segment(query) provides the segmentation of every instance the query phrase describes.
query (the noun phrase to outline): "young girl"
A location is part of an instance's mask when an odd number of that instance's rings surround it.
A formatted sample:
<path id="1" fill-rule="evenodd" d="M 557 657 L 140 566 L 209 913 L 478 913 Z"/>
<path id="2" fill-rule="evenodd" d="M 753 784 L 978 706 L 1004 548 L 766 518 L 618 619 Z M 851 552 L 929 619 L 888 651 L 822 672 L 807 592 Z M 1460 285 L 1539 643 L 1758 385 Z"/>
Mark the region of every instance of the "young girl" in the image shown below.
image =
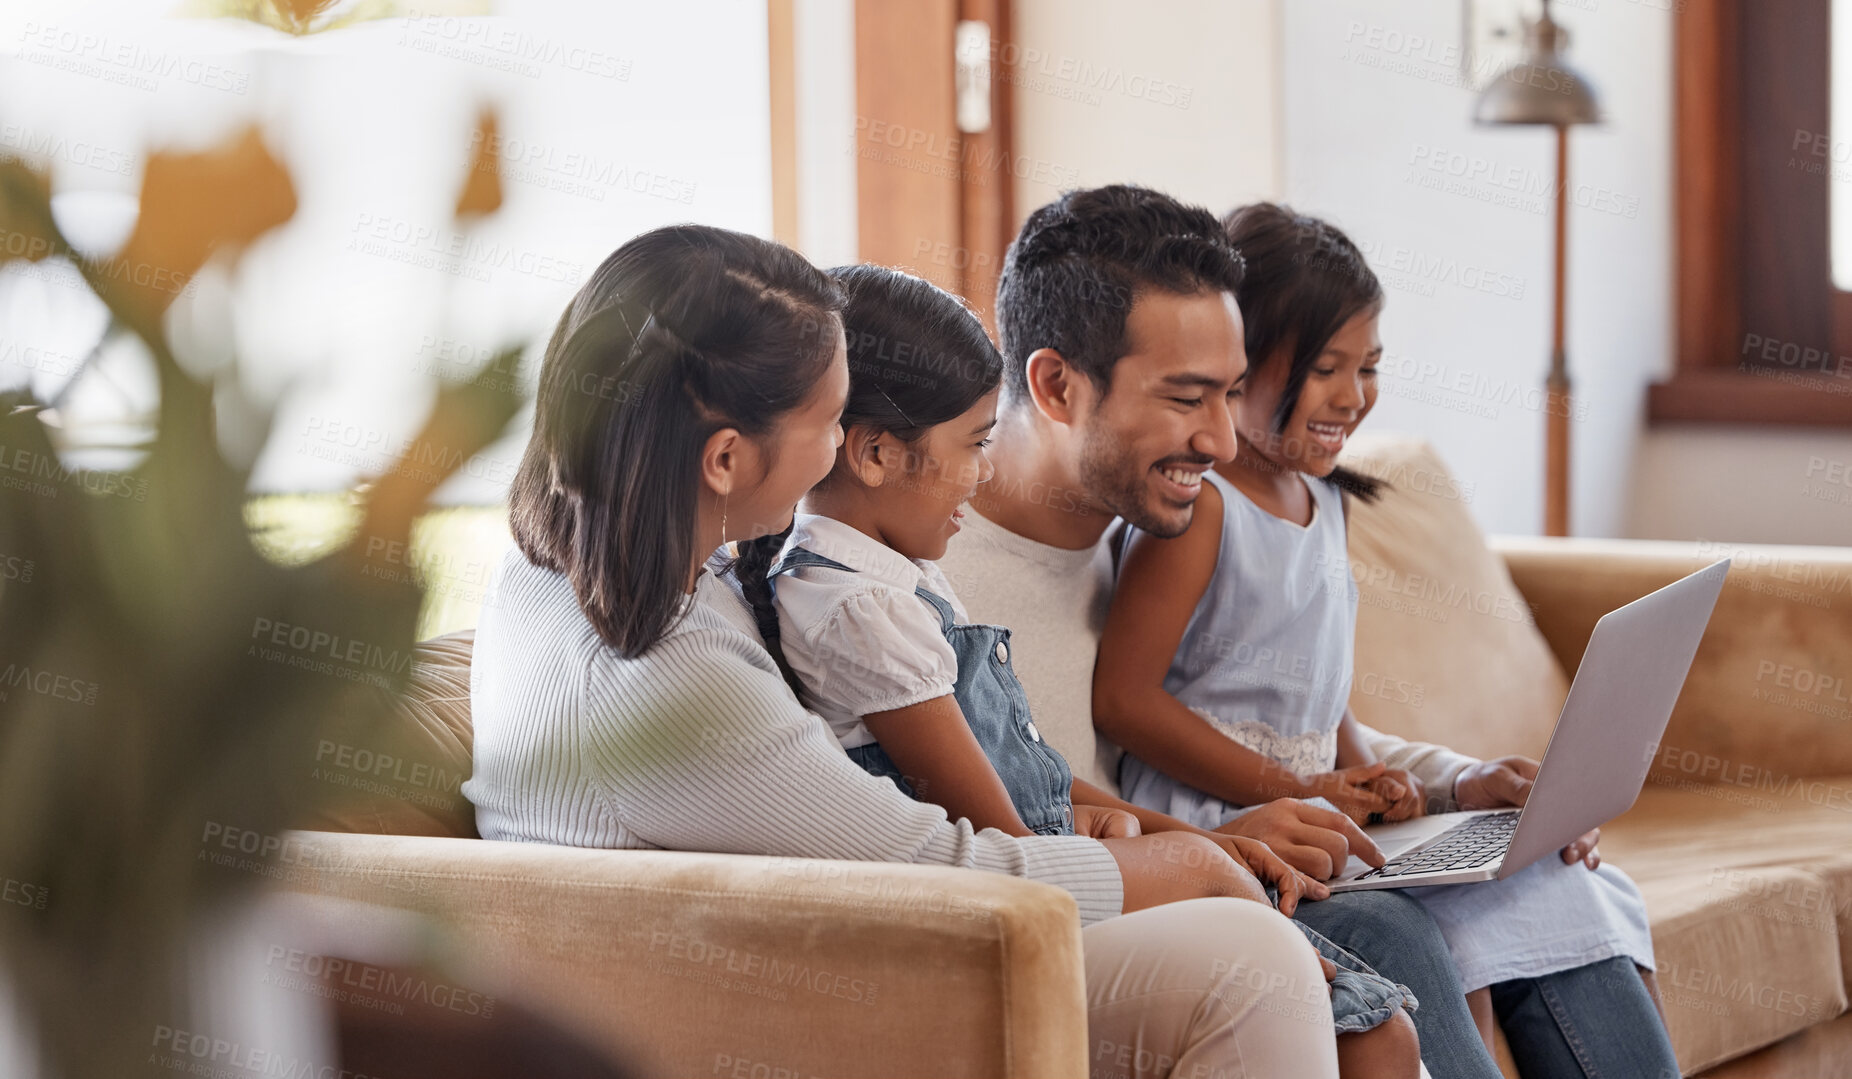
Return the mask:
<path id="1" fill-rule="evenodd" d="M 934 561 L 960 526 L 961 506 L 991 473 L 983 451 L 995 421 L 1002 362 L 977 319 L 952 296 L 915 277 L 881 267 L 861 266 L 832 271 L 845 293 L 844 323 L 851 379 L 837 466 L 804 500 L 787 536 L 742 547 L 738 574 L 771 650 L 803 702 L 823 717 L 853 760 L 917 798 L 944 806 L 949 815 L 1013 834 L 1138 834 L 1140 829 L 1198 831 L 1156 813 L 1126 814 L 1131 807 L 1072 779 L 1066 760 L 1042 739 L 1009 662 L 1010 634 L 1004 627 L 972 624 Z M 1339 967 L 1332 993 L 1339 1034 L 1340 1068 L 1413 1073 L 1418 1066 L 1411 1026 L 1412 995 L 1302 925 L 1324 957 Z M 1259 843 L 1212 835 L 1224 850 L 1295 895 L 1302 882 Z M 1073 805 L 1077 793 L 1093 804 Z"/>
<path id="2" fill-rule="evenodd" d="M 1094 675 L 1094 719 L 1100 730 L 1126 749 L 1119 779 L 1127 800 L 1212 829 L 1248 807 L 1282 796 L 1325 798 L 1358 820 L 1397 820 L 1424 812 L 1427 792 L 1418 778 L 1378 763 L 1348 705 L 1358 592 L 1348 569 L 1344 497 L 1377 498 L 1378 484 L 1336 465 L 1337 454 L 1375 402 L 1382 290 L 1354 244 L 1330 225 L 1263 203 L 1231 213 L 1227 226 L 1248 267 L 1239 295 L 1250 367 L 1237 412 L 1238 457 L 1209 473 L 1190 528 L 1171 540 L 1130 532 Z M 1549 858 L 1504 881 L 1411 890 L 1438 920 L 1487 1039 L 1493 1004 L 1486 989 L 1623 957 L 1646 969 L 1654 962 L 1643 904 L 1631 881 L 1611 866 L 1593 871 Z M 1672 1058 L 1644 985 L 1627 975 L 1637 993 L 1623 994 L 1654 1030 L 1632 1032 L 1644 1054 L 1616 1073 L 1647 1074 Z"/>

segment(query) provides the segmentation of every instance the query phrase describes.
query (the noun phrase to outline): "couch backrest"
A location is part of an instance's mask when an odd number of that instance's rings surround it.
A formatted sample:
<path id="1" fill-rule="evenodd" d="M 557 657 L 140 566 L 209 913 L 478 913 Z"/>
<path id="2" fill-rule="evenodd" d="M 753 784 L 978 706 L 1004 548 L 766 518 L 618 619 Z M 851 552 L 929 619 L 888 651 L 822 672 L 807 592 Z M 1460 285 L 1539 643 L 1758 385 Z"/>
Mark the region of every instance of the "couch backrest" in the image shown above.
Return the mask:
<path id="1" fill-rule="evenodd" d="M 1389 484 L 1377 504 L 1349 500 L 1349 552 L 1361 595 L 1351 705 L 1363 723 L 1410 739 L 1435 742 L 1478 756 L 1524 753 L 1540 757 L 1567 691 L 1567 680 L 1498 555 L 1490 550 L 1468 510 L 1472 492 L 1458 484 L 1425 441 L 1402 436 L 1368 435 L 1353 440 L 1344 462 Z M 458 789 L 472 768 L 469 669 L 475 632 L 467 630 L 419 643 L 414 652 L 406 693 L 395 702 L 371 687 L 357 689 L 352 715 L 335 716 L 318 749 L 315 776 L 328 786 L 315 811 L 296 826 L 311 830 L 381 834 L 476 837 L 473 808 Z M 388 704 L 382 723 L 362 718 L 376 714 L 380 703 Z"/>
<path id="2" fill-rule="evenodd" d="M 295 826 L 307 830 L 417 836 L 477 837 L 473 808 L 458 788 L 470 774 L 472 745 L 468 673 L 475 631 L 466 630 L 419 643 L 414 650 L 405 693 L 395 700 L 378 687 L 356 687 L 348 708 L 333 716 L 318 742 L 314 776 L 319 782 L 314 808 Z"/>
<path id="3" fill-rule="evenodd" d="M 1489 549 L 1469 510 L 1473 492 L 1454 478 L 1425 441 L 1407 436 L 1371 435 L 1356 438 L 1341 458 L 1346 465 L 1385 481 L 1388 487 L 1375 504 L 1349 499 L 1349 552 L 1360 599 L 1351 705 L 1361 722 L 1408 739 L 1439 743 L 1471 755 L 1489 757 L 1515 753 L 1541 757 L 1567 692 L 1567 679 L 1500 558 Z"/>

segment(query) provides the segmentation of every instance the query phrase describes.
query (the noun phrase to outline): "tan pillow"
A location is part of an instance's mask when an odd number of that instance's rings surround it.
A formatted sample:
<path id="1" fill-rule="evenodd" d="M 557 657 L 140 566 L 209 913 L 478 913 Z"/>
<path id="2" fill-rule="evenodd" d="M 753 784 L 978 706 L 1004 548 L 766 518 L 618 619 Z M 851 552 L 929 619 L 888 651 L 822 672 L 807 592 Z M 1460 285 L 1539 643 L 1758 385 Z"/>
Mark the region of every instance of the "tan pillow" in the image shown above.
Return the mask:
<path id="1" fill-rule="evenodd" d="M 1516 753 L 1541 757 L 1567 692 L 1567 680 L 1499 556 L 1490 551 L 1469 510 L 1471 491 L 1452 477 L 1426 441 L 1405 435 L 1367 435 L 1353 440 L 1340 459 L 1350 468 L 1385 481 L 1388 486 L 1377 503 L 1348 498 L 1350 569 L 1361 591 L 1351 707 L 1364 724 L 1413 740 L 1437 743 L 1480 758 Z"/>
<path id="2" fill-rule="evenodd" d="M 414 648 L 405 695 L 389 707 L 382 722 L 372 720 L 384 691 L 373 687 L 357 687 L 351 708 L 332 718 L 317 740 L 312 789 L 316 804 L 298 827 L 336 832 L 477 838 L 473 808 L 459 789 L 473 766 L 469 678 L 474 629 L 423 641 Z"/>

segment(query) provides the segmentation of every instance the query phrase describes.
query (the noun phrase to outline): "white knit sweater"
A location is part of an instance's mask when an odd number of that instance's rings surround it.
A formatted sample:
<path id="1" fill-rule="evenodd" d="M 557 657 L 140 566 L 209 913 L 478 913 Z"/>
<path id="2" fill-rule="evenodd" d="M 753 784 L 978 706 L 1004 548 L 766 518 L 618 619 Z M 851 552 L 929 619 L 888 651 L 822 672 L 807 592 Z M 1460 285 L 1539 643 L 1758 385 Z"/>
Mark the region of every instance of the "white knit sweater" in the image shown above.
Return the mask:
<path id="1" fill-rule="evenodd" d="M 911 799 L 849 761 L 822 720 L 799 705 L 756 636 L 749 611 L 732 588 L 706 572 L 674 628 L 640 659 L 623 659 L 600 640 L 563 575 L 535 567 L 516 549 L 504 559 L 477 631 L 471 671 L 475 771 L 462 790 L 475 806 L 482 837 L 595 847 L 646 848 L 948 865 L 1000 872 L 1057 885 L 1075 896 L 1084 925 L 1120 913 L 1124 892 L 1115 860 L 1097 841 L 1082 837 L 1014 837 L 948 820 L 943 808 Z"/>

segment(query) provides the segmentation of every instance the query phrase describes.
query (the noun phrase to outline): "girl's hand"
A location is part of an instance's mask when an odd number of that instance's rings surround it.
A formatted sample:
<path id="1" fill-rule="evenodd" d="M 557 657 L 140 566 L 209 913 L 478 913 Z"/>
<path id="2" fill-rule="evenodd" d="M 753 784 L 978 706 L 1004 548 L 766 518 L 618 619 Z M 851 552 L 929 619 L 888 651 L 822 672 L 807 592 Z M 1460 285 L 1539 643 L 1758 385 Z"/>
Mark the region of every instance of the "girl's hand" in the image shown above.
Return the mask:
<path id="1" fill-rule="evenodd" d="M 1496 808 L 1506 806 L 1524 806 L 1539 768 L 1538 761 L 1522 756 L 1508 756 L 1474 764 L 1461 773 L 1455 783 L 1454 796 L 1461 809 Z M 1564 863 L 1572 865 L 1580 861 L 1591 871 L 1597 869 L 1601 860 L 1597 845 L 1601 831 L 1597 828 L 1574 841 L 1560 852 Z"/>
<path id="2" fill-rule="evenodd" d="M 1323 797 L 1361 826 L 1374 814 L 1384 814 L 1404 796 L 1404 790 L 1398 781 L 1388 778 L 1386 764 L 1377 763 L 1344 769 L 1307 777 L 1308 797 Z"/>
<path id="3" fill-rule="evenodd" d="M 1114 808 L 1080 804 L 1076 804 L 1072 807 L 1075 834 L 1099 839 L 1141 836 L 1141 827 L 1136 817 L 1128 812 Z"/>
<path id="4" fill-rule="evenodd" d="M 1400 796 L 1393 798 L 1390 808 L 1382 812 L 1382 820 L 1391 822 L 1404 820 L 1423 815 L 1426 811 L 1425 787 L 1421 780 L 1405 770 L 1387 769 L 1379 779 L 1370 781 L 1369 789 L 1390 798 L 1391 791 L 1399 786 L 1402 792 Z"/>
<path id="5" fill-rule="evenodd" d="M 1255 839 L 1205 831 L 1206 836 L 1215 841 L 1238 863 L 1263 884 L 1273 886 L 1278 892 L 1278 910 L 1290 917 L 1302 897 L 1317 900 L 1327 898 L 1331 893 L 1326 885 L 1288 865 L 1265 843 Z"/>

